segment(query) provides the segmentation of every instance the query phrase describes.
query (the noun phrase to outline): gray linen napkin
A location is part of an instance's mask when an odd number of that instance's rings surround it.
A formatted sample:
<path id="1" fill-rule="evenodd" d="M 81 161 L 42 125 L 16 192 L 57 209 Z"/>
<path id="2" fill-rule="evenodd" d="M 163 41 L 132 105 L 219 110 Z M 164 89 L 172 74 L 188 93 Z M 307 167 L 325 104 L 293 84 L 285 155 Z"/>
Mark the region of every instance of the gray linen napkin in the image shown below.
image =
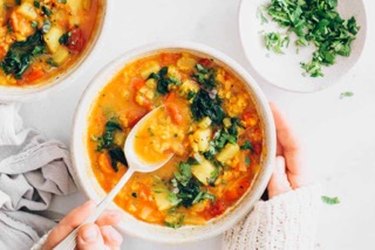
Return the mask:
<path id="1" fill-rule="evenodd" d="M 22 120 L 18 114 L 19 105 L 11 104 L 0 104 L 0 249 L 29 249 L 38 239 L 55 225 L 54 221 L 40 215 L 47 211 L 54 195 L 65 195 L 77 191 L 69 171 L 71 165 L 67 148 L 60 142 L 52 140 L 46 140 L 37 132 L 30 129 L 23 129 Z"/>

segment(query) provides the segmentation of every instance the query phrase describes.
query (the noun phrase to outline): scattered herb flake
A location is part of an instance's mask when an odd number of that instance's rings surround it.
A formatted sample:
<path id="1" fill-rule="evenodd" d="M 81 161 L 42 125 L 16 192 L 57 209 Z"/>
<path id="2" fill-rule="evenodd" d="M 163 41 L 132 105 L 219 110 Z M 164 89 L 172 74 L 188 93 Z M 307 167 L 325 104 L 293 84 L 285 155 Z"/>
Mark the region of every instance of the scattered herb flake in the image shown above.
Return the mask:
<path id="1" fill-rule="evenodd" d="M 341 99 L 343 99 L 347 97 L 351 97 L 355 94 L 354 93 L 350 91 L 345 91 L 347 92 L 342 92 L 339 97 Z"/>
<path id="2" fill-rule="evenodd" d="M 338 197 L 331 197 L 325 196 L 321 196 L 322 201 L 326 204 L 331 205 L 335 205 L 340 203 L 340 201 Z"/>

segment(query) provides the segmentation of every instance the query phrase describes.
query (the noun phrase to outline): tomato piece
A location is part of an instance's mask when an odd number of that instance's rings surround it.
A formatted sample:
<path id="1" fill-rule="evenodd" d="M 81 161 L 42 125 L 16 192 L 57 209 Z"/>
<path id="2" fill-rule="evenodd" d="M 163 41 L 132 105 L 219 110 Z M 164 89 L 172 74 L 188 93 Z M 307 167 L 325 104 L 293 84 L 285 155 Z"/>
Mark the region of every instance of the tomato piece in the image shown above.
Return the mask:
<path id="1" fill-rule="evenodd" d="M 70 51 L 74 53 L 79 53 L 83 50 L 85 43 L 85 39 L 83 33 L 81 29 L 77 27 L 78 28 L 75 28 L 70 31 L 70 35 L 67 42 L 67 46 Z"/>
<path id="2" fill-rule="evenodd" d="M 43 77 L 45 73 L 44 72 L 42 69 L 36 69 L 32 68 L 26 75 L 25 73 L 24 80 L 29 83 L 30 83 L 35 81 Z"/>
<path id="3" fill-rule="evenodd" d="M 226 205 L 224 201 L 222 200 L 217 200 L 209 206 L 208 211 L 209 215 L 212 215 L 210 216 L 215 217 L 221 215 L 226 209 Z"/>
<path id="4" fill-rule="evenodd" d="M 243 178 L 237 181 L 226 190 L 224 194 L 224 198 L 230 203 L 232 203 L 238 200 L 246 191 L 249 187 L 250 186 L 250 182 L 247 178 Z"/>
<path id="5" fill-rule="evenodd" d="M 198 63 L 205 67 L 211 67 L 212 65 L 212 60 L 207 58 L 203 58 L 199 60 Z"/>

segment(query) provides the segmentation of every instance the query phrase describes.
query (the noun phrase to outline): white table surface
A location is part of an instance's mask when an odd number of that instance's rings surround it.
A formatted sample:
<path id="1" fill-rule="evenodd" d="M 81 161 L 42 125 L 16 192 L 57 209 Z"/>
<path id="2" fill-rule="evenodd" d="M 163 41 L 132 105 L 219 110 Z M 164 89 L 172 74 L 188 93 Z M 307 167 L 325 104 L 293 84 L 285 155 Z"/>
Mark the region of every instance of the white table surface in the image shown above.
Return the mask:
<path id="1" fill-rule="evenodd" d="M 313 94 L 297 94 L 285 92 L 263 83 L 259 83 L 269 99 L 275 102 L 285 113 L 292 126 L 301 140 L 305 153 L 305 161 L 312 169 L 318 180 L 325 184 L 324 194 L 341 197 L 341 204 L 336 206 L 323 206 L 319 223 L 318 243 L 321 249 L 373 249 L 375 236 L 375 69 L 374 65 L 375 49 L 375 1 L 365 0 L 368 17 L 368 38 L 364 53 L 359 62 L 340 83 L 329 89 Z M 235 59 L 246 68 L 248 65 L 241 49 L 237 28 L 237 12 L 240 0 L 151 0 L 121 1 L 114 2 L 115 8 L 111 12 L 111 25 L 102 41 L 105 46 L 100 49 L 95 50 L 90 70 L 80 75 L 77 81 L 60 93 L 54 93 L 47 98 L 24 105 L 21 111 L 26 125 L 37 129 L 50 138 L 55 138 L 69 144 L 74 112 L 80 96 L 95 72 L 112 59 L 127 50 L 149 42 L 168 40 L 189 40 L 201 42 L 223 51 Z M 218 249 L 220 237 L 202 242 L 176 246 L 161 245 L 125 236 L 124 249 L 206 249 Z M 67 212 L 85 199 L 78 193 L 68 197 L 55 199 L 52 209 L 62 212 Z M 352 91 L 355 96 L 339 99 L 340 92 Z"/>

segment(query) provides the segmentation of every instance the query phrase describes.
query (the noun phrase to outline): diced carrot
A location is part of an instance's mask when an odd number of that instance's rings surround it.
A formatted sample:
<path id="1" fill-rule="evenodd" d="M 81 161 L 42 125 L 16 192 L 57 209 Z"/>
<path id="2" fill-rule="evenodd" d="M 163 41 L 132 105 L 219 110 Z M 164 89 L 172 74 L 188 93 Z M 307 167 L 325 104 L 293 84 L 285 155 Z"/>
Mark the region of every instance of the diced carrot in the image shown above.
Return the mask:
<path id="1" fill-rule="evenodd" d="M 167 113 L 171 116 L 172 120 L 175 124 L 180 125 L 182 122 L 183 121 L 183 117 L 177 105 L 175 104 L 167 104 L 166 107 Z"/>
<path id="2" fill-rule="evenodd" d="M 33 68 L 26 74 L 25 74 L 24 78 L 25 82 L 30 83 L 31 83 L 43 77 L 45 73 L 42 69 L 37 69 Z"/>
<path id="3" fill-rule="evenodd" d="M 99 155 L 98 162 L 99 166 L 102 172 L 106 174 L 113 174 L 114 172 L 113 168 L 112 168 L 110 160 L 107 154 L 106 153 L 102 153 Z"/>
<path id="4" fill-rule="evenodd" d="M 5 56 L 7 52 L 6 51 L 3 46 L 0 46 L 0 60 L 2 60 Z"/>
<path id="5" fill-rule="evenodd" d="M 178 105 L 179 101 L 177 96 L 176 93 L 170 93 L 167 97 L 165 101 L 165 105 L 168 115 L 171 116 L 172 120 L 175 124 L 179 125 L 182 123 L 183 119 L 182 113 Z"/>

